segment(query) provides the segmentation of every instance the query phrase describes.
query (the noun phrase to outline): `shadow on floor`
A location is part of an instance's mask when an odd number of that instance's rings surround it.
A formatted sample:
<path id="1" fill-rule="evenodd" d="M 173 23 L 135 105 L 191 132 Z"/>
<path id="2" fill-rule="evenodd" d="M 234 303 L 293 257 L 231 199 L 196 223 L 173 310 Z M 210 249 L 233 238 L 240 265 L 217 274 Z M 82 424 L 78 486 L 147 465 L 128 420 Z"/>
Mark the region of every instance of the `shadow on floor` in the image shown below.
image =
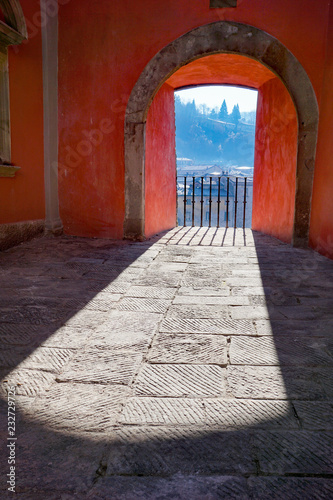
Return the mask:
<path id="1" fill-rule="evenodd" d="M 333 264 L 313 252 L 293 249 L 270 238 L 254 233 L 258 268 L 253 257 L 253 274 L 239 274 L 240 285 L 230 285 L 233 293 L 252 297 L 249 305 L 231 309 L 236 319 L 252 322 L 253 332 L 231 332 L 232 349 L 226 370 L 228 389 L 233 391 L 235 406 L 232 421 L 224 422 L 222 409 L 217 418 L 204 421 L 186 418 L 179 424 L 147 425 L 125 425 L 120 421 L 108 426 L 109 415 L 102 384 L 94 383 L 100 393 L 100 409 L 105 427 L 87 426 L 75 417 L 66 430 L 52 428 L 31 418 L 34 405 L 42 411 L 36 399 L 53 384 L 62 368 L 89 338 L 91 328 L 108 319 L 110 302 L 147 277 L 147 271 L 168 240 L 165 236 L 145 243 L 121 244 L 77 238 L 45 239 L 15 248 L 1 255 L 1 366 L 2 392 L 9 376 L 16 369 L 17 398 L 16 491 L 25 499 L 103 498 L 132 500 L 141 499 L 279 499 L 284 498 L 321 499 L 333 498 L 332 380 Z M 2 479 L 8 474 L 6 416 L 7 402 L 3 391 L 1 429 L 2 444 Z M 42 353 L 34 360 L 33 353 L 41 345 L 54 350 L 45 367 Z M 62 330 L 63 346 L 53 345 L 49 342 L 55 332 Z M 163 278 L 167 288 L 178 288 L 171 275 Z M 120 385 L 132 395 L 129 381 Z M 2 480 L 1 488 L 5 499 L 6 483 Z M 203 402 L 206 417 L 209 404 Z M 252 410 L 243 402 L 252 401 Z M 265 295 L 257 291 L 261 286 Z"/>

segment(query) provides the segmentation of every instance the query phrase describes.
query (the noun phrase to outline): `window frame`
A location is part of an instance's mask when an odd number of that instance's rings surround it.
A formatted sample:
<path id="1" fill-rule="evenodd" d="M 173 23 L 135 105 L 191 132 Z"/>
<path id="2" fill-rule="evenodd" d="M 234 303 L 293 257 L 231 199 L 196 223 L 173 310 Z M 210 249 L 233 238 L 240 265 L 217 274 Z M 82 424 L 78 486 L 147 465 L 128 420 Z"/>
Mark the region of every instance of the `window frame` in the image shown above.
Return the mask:
<path id="1" fill-rule="evenodd" d="M 0 6 L 5 18 L 5 22 L 0 21 L 0 177 L 13 177 L 16 171 L 20 167 L 15 167 L 11 165 L 11 138 L 10 115 L 9 77 L 8 58 L 8 46 L 21 44 L 27 37 L 27 32 L 25 20 L 22 9 L 18 0 L 0 0 Z"/>

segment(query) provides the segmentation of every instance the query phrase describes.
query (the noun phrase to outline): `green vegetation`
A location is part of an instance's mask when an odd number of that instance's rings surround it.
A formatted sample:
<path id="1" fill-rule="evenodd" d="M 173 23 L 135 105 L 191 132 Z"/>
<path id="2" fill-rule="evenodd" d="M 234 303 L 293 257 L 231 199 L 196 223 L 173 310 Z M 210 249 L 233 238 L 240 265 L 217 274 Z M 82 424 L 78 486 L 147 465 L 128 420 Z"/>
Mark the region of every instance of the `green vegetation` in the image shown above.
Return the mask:
<path id="1" fill-rule="evenodd" d="M 237 103 L 229 115 L 225 100 L 221 105 L 220 110 L 210 109 L 205 106 L 197 108 L 194 101 L 184 104 L 179 96 L 175 95 L 176 125 L 176 145 L 177 157 L 192 158 L 195 162 L 214 163 L 223 163 L 227 165 L 245 165 L 253 168 L 254 158 L 255 128 L 255 111 L 241 114 Z"/>

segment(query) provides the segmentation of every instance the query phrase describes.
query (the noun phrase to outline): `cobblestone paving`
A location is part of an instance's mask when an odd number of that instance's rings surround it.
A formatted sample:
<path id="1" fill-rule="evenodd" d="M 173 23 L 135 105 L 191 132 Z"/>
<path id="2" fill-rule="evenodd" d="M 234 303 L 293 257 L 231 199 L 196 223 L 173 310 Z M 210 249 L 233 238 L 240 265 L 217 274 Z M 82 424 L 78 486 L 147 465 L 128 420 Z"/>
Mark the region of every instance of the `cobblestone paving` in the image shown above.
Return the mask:
<path id="1" fill-rule="evenodd" d="M 67 237 L 37 239 L 0 254 L 0 339 L 0 415 L 1 461 L 0 498 L 13 498 L 8 490 L 7 387 L 16 386 L 16 491 L 20 498 L 31 500 L 104 499 L 126 500 L 333 499 L 333 262 L 309 250 L 294 249 L 270 237 L 249 230 L 176 228 L 145 242 L 125 242 Z"/>

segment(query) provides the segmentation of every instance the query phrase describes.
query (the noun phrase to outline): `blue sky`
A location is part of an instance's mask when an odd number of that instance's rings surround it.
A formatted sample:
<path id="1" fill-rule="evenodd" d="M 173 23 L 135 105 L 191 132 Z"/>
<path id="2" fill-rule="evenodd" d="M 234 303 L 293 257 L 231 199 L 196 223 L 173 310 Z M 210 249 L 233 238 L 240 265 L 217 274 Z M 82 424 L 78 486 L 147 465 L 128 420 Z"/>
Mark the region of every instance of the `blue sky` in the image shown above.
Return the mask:
<path id="1" fill-rule="evenodd" d="M 234 105 L 238 103 L 241 112 L 251 111 L 256 110 L 257 102 L 257 91 L 238 87 L 228 86 L 211 85 L 209 86 L 194 87 L 189 89 L 180 90 L 176 92 L 184 103 L 191 101 L 194 99 L 197 106 L 205 104 L 210 108 L 220 107 L 225 98 L 228 110 L 230 114 Z"/>

